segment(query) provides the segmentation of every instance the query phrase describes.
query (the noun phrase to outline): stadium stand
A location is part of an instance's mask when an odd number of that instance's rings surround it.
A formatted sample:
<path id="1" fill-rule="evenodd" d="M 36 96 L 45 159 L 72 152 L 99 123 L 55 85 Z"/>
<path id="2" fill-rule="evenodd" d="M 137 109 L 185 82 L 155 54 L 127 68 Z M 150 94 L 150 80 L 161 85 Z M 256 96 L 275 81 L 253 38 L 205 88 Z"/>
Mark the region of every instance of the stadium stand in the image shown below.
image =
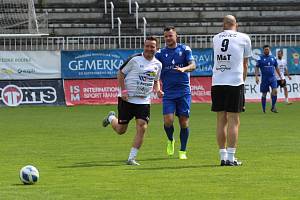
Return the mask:
<path id="1" fill-rule="evenodd" d="M 176 26 L 180 34 L 213 34 L 219 31 L 221 25 L 222 17 L 227 14 L 234 14 L 238 19 L 240 27 L 240 31 L 250 33 L 299 33 L 300 29 L 300 6 L 298 2 L 289 0 L 286 1 L 282 0 L 275 1 L 269 0 L 260 1 L 256 0 L 239 1 L 235 0 L 228 1 L 216 0 L 168 0 L 164 1 L 152 0 L 138 0 L 139 8 L 139 27 L 142 27 L 142 17 L 147 18 L 147 34 L 152 34 L 157 35 L 161 34 L 162 28 L 167 25 L 172 25 Z M 55 36 L 86 35 L 117 35 L 117 29 L 111 29 L 110 12 L 109 0 L 107 4 L 108 13 L 104 14 L 104 1 L 90 0 L 86 1 L 74 0 L 57 0 L 47 1 L 43 4 L 36 4 L 37 12 L 43 12 L 47 11 L 49 15 L 49 28 L 50 34 Z M 134 13 L 128 14 L 128 0 L 112 0 L 115 6 L 114 14 L 115 18 L 119 16 L 122 21 L 122 25 L 121 29 L 122 35 L 142 35 L 142 29 L 135 30 L 135 20 Z M 132 1 L 132 9 L 134 9 L 134 1 Z"/>
<path id="2" fill-rule="evenodd" d="M 240 27 L 239 30 L 250 34 L 254 46 L 260 46 L 266 42 L 272 45 L 295 46 L 300 44 L 300 8 L 299 1 L 293 0 L 279 0 L 275 1 L 271 0 L 163 0 L 137 0 L 139 6 L 138 13 L 138 30 L 136 26 L 135 1 L 131 0 L 131 14 L 129 14 L 129 0 L 116 0 L 106 1 L 107 7 L 105 14 L 105 0 L 34 0 L 37 15 L 47 13 L 48 18 L 47 20 L 49 37 L 36 38 L 4 37 L 0 37 L 0 50 L 50 50 L 67 49 L 71 50 L 90 49 L 101 49 L 122 48 L 126 49 L 141 48 L 144 40 L 143 17 L 147 20 L 146 33 L 159 36 L 161 44 L 164 42 L 162 35 L 163 26 L 175 25 L 179 34 L 179 41 L 189 44 L 193 48 L 206 48 L 211 46 L 211 41 L 212 35 L 221 30 L 223 16 L 227 14 L 232 14 L 237 16 Z M 114 29 L 112 29 L 110 7 L 110 2 L 114 3 Z M 117 17 L 121 18 L 121 37 L 118 38 Z"/>

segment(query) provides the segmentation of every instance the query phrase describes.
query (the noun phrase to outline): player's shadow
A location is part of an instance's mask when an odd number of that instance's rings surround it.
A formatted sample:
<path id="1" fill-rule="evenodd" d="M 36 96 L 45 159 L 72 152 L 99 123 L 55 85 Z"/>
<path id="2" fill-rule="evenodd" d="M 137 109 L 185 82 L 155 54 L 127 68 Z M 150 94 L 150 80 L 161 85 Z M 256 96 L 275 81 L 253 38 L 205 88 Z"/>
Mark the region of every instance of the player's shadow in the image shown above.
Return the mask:
<path id="1" fill-rule="evenodd" d="M 62 166 L 58 166 L 58 168 L 81 168 L 98 167 L 106 167 L 119 166 L 123 166 L 126 164 L 126 160 L 104 160 L 102 161 L 97 161 L 81 162 L 75 163 L 71 165 Z M 169 158 L 165 157 L 163 158 L 152 158 L 137 160 L 140 161 L 157 161 L 162 160 L 175 159 L 173 158 Z"/>
<path id="2" fill-rule="evenodd" d="M 21 187 L 27 187 L 25 186 L 29 187 L 34 185 L 28 184 L 19 183 L 15 183 L 10 185 L 19 187 L 23 186 Z"/>
<path id="3" fill-rule="evenodd" d="M 126 170 L 146 170 L 144 171 L 150 170 L 148 171 L 157 170 L 172 170 L 189 169 L 204 168 L 208 168 L 221 167 L 218 165 L 188 165 L 184 166 L 172 166 L 156 167 L 137 167 L 129 169 Z"/>

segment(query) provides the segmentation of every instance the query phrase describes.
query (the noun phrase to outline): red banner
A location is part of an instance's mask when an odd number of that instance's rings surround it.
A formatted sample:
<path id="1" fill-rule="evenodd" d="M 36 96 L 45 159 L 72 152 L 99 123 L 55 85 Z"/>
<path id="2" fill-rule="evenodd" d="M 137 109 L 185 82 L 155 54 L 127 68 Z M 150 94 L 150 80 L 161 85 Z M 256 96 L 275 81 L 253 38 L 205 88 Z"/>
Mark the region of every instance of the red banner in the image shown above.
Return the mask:
<path id="1" fill-rule="evenodd" d="M 207 102 L 211 102 L 211 77 L 191 77 L 191 84 L 192 98 L 192 102 L 194 103 Z"/>
<path id="2" fill-rule="evenodd" d="M 117 79 L 84 79 L 79 80 L 64 80 L 64 86 L 66 102 L 66 105 L 70 106 L 74 105 L 87 104 L 117 104 L 117 94 L 118 92 Z M 210 97 L 211 77 L 191 77 L 192 101 L 195 102 L 210 102 Z M 153 95 L 152 98 L 152 103 L 161 103 L 162 100 Z"/>
<path id="3" fill-rule="evenodd" d="M 64 86 L 66 102 L 66 105 L 71 106 L 71 105 L 90 104 L 116 104 L 117 102 L 117 96 L 118 90 L 117 83 L 117 79 L 87 79 L 83 80 L 64 80 Z"/>

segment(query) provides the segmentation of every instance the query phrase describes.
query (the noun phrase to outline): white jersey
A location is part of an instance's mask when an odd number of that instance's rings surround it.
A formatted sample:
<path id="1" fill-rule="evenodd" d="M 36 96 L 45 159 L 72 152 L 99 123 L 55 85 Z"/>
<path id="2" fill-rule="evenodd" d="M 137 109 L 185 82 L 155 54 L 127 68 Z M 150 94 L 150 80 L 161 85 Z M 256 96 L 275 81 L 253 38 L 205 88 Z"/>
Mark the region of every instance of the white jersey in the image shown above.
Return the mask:
<path id="1" fill-rule="evenodd" d="M 150 96 L 153 90 L 154 81 L 158 81 L 159 79 L 162 66 L 161 62 L 154 57 L 151 61 L 147 60 L 142 54 L 137 54 L 132 57 L 123 64 L 120 69 L 125 75 L 125 87 L 128 92 L 128 102 L 136 104 L 150 104 Z M 120 92 L 119 95 L 120 97 Z"/>
<path id="2" fill-rule="evenodd" d="M 280 72 L 280 74 L 280 76 L 278 75 L 276 71 L 275 74 L 277 80 L 281 80 L 280 77 L 281 75 L 282 78 L 285 79 L 284 73 L 285 75 L 285 71 L 287 68 L 287 64 L 286 60 L 282 58 L 281 60 L 277 58 L 278 67 Z"/>
<path id="3" fill-rule="evenodd" d="M 251 46 L 251 41 L 248 35 L 238 32 L 231 30 L 224 30 L 224 31 L 214 36 L 213 41 L 214 59 L 214 63 L 212 81 L 212 85 L 225 85 L 238 86 L 244 84 L 243 77 L 243 59 L 246 58 L 251 57 L 252 53 Z"/>

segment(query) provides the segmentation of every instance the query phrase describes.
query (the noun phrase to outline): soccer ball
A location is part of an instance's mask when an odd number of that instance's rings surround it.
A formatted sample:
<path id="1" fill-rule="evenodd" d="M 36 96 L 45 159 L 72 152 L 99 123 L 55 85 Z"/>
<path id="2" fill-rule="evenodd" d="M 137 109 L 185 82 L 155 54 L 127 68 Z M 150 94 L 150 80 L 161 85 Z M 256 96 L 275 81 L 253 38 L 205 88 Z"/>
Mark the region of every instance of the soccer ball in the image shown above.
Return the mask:
<path id="1" fill-rule="evenodd" d="M 25 184 L 34 184 L 38 181 L 39 177 L 39 172 L 36 167 L 35 167 L 31 165 L 26 165 L 28 166 L 24 166 L 20 171 L 20 180 Z"/>

